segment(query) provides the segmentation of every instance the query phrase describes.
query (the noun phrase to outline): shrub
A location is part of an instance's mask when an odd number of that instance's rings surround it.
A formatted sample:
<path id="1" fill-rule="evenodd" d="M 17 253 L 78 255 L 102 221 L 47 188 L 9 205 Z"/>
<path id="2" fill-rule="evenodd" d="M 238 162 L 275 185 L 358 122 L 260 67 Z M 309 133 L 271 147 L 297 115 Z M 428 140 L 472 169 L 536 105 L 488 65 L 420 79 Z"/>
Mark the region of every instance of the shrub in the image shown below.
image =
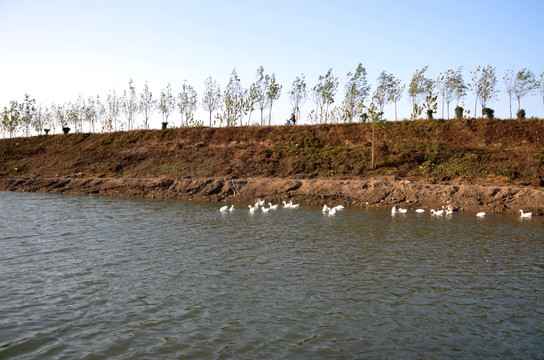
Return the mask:
<path id="1" fill-rule="evenodd" d="M 433 115 L 434 111 L 432 109 L 428 109 L 427 111 L 427 115 L 428 119 L 433 119 Z"/>
<path id="2" fill-rule="evenodd" d="M 489 119 L 493 119 L 494 117 L 494 110 L 486 107 L 482 109 L 482 115 L 488 118 Z"/>
<path id="3" fill-rule="evenodd" d="M 517 119 L 525 119 L 526 117 L 526 113 L 524 109 L 521 109 L 516 113 Z"/>
<path id="4" fill-rule="evenodd" d="M 455 109 L 455 115 L 457 119 L 462 119 L 463 117 L 464 108 L 460 106 L 457 106 Z"/>

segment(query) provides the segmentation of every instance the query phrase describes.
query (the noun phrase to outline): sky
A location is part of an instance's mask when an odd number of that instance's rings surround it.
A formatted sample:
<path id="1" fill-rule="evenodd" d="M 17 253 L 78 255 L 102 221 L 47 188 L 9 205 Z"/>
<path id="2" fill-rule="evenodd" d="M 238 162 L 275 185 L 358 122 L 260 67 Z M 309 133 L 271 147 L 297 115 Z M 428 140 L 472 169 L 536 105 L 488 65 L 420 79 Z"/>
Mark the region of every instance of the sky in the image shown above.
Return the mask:
<path id="1" fill-rule="evenodd" d="M 210 76 L 224 89 L 234 68 L 247 89 L 255 79 L 257 68 L 263 66 L 266 74 L 273 74 L 282 86 L 281 96 L 272 108 L 272 124 L 283 124 L 291 112 L 288 93 L 296 77 L 303 74 L 310 90 L 330 68 L 340 82 L 334 105 L 341 105 L 347 73 L 354 72 L 360 62 L 366 68 L 368 82 L 374 92 L 379 74 L 383 71 L 393 74 L 407 86 L 416 70 L 429 66 L 425 76 L 435 80 L 441 72 L 462 67 L 465 82 L 469 82 L 473 71 L 479 66 L 495 66 L 500 92 L 497 100 L 488 104 L 499 118 L 509 118 L 508 98 L 504 87 L 503 76 L 507 70 L 530 69 L 537 77 L 544 72 L 544 0 L 377 1 L 358 0 L 281 0 L 271 1 L 217 0 L 181 1 L 95 0 L 0 0 L 0 108 L 12 100 L 22 100 L 26 92 L 44 106 L 76 100 L 79 95 L 105 97 L 111 89 L 122 94 L 132 78 L 137 92 L 141 91 L 146 81 L 156 98 L 170 82 L 174 95 L 180 91 L 184 80 L 197 91 L 201 100 L 205 79 Z M 536 93 L 521 100 L 528 116 L 544 117 L 543 97 Z M 399 119 L 410 118 L 411 107 L 406 92 L 398 105 Z M 315 105 L 310 95 L 302 109 L 301 124 Z M 465 108 L 474 110 L 475 95 L 470 92 L 464 100 Z M 394 105 L 385 105 L 385 117 L 394 120 Z M 194 116 L 207 124 L 208 114 L 200 108 Z M 156 111 L 151 127 L 160 128 L 161 116 Z M 181 115 L 174 113 L 169 118 L 179 125 Z M 513 113 L 517 112 L 517 103 L 513 101 Z M 260 117 L 256 111 L 251 119 Z"/>

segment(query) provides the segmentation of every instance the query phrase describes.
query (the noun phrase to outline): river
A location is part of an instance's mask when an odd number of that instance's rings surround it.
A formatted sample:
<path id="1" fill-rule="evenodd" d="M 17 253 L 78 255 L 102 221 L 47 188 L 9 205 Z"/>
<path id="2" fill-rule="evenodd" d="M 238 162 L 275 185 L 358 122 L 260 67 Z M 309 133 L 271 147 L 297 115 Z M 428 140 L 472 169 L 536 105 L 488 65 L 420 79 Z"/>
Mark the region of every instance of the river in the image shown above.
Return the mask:
<path id="1" fill-rule="evenodd" d="M 235 212 L 220 213 L 218 203 L 121 199 L 32 193 L 0 192 L 0 359 L 341 359 L 364 358 L 516 359 L 544 357 L 544 220 L 541 216 L 526 220 L 510 215 L 489 215 L 482 219 L 463 213 L 440 217 L 413 213 L 392 215 L 387 211 L 346 209 L 333 216 L 323 216 L 320 208 L 305 207 L 250 214 L 246 204 L 235 204 Z"/>

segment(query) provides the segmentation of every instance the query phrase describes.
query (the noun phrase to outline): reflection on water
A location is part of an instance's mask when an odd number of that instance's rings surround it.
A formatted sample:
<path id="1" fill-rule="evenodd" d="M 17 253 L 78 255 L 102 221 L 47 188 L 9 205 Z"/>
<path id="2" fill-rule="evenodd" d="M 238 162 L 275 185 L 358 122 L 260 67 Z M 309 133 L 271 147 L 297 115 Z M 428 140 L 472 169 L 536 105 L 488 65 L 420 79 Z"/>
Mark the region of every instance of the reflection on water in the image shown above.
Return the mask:
<path id="1" fill-rule="evenodd" d="M 403 214 L 392 217 L 389 212 L 346 209 L 333 217 L 323 216 L 320 208 L 283 209 L 250 215 L 245 204 L 236 204 L 238 211 L 222 214 L 218 210 L 222 204 L 118 199 L 0 192 L 0 358 L 230 358 L 346 359 L 355 358 L 542 358 L 544 345 L 544 219 L 537 217 L 521 222 L 517 216 L 490 216 L 479 220 L 472 214 L 455 214 L 450 217 L 432 217 L 428 214 Z"/>

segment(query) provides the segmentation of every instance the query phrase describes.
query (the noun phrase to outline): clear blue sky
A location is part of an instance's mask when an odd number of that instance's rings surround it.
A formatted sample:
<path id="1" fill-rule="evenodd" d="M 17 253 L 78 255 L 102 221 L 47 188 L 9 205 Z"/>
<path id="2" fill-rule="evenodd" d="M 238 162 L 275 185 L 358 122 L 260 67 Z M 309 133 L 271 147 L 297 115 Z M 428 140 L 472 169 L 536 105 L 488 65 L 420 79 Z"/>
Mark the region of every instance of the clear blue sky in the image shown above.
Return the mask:
<path id="1" fill-rule="evenodd" d="M 202 95 L 205 77 L 212 76 L 224 88 L 233 69 L 237 69 L 244 87 L 248 87 L 254 80 L 257 68 L 262 65 L 267 73 L 274 73 L 279 83 L 283 85 L 282 96 L 273 107 L 273 123 L 282 123 L 289 117 L 290 107 L 287 94 L 295 77 L 303 73 L 310 89 L 330 67 L 340 83 L 335 106 L 341 103 L 346 74 L 360 62 L 366 67 L 373 93 L 379 73 L 384 70 L 409 83 L 415 70 L 428 65 L 427 76 L 433 79 L 441 72 L 463 66 L 465 82 L 470 80 L 470 71 L 481 65 L 495 66 L 501 92 L 498 100 L 489 104 L 500 118 L 508 117 L 508 101 L 502 78 L 507 69 L 530 68 L 537 76 L 544 72 L 544 0 L 494 1 L 353 1 L 296 0 L 258 1 L 210 1 L 22 0 L 0 0 L 0 107 L 12 100 L 20 100 L 26 92 L 44 105 L 75 100 L 79 96 L 105 96 L 110 89 L 122 94 L 132 77 L 138 92 L 147 80 L 153 93 L 157 95 L 170 82 L 174 93 L 178 93 L 184 79 Z M 544 117 L 544 108 L 540 95 L 532 95 L 521 100 L 529 116 Z M 399 104 L 399 118 L 409 118 L 410 106 L 406 94 Z M 315 106 L 309 97 L 302 111 L 304 117 Z M 474 108 L 474 95 L 470 93 L 465 99 L 465 108 Z M 393 105 L 386 105 L 386 118 L 394 119 Z M 207 114 L 200 109 L 196 118 L 207 119 Z M 173 113 L 170 118 L 179 123 L 179 115 Z M 160 120 L 157 112 L 155 128 Z"/>

